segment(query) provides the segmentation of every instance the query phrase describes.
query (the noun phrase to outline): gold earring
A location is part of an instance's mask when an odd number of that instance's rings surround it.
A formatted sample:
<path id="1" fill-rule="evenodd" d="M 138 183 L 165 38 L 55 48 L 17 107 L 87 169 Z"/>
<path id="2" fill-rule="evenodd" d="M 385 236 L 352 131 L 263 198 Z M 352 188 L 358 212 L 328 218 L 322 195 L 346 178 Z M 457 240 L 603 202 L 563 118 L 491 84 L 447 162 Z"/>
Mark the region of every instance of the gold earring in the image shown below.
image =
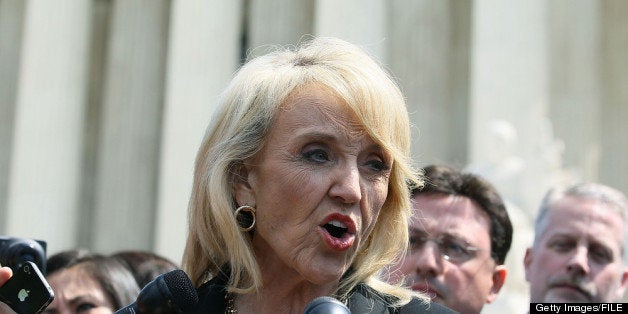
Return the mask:
<path id="1" fill-rule="evenodd" d="M 244 205 L 237 208 L 234 213 L 236 220 L 241 231 L 246 232 L 251 231 L 254 227 L 256 222 L 255 217 L 256 209 L 253 207 L 248 205 Z"/>

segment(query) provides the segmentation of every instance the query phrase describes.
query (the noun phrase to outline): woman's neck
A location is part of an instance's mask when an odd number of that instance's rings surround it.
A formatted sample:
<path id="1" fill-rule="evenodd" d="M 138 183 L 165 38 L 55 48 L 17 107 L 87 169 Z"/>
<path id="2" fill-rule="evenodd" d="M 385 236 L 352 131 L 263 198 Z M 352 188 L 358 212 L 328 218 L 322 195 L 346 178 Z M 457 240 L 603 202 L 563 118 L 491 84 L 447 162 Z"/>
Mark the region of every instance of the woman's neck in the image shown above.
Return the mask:
<path id="1" fill-rule="evenodd" d="M 254 313 L 258 314 L 275 313 L 302 313 L 306 305 L 314 299 L 321 296 L 330 295 L 334 292 L 338 284 L 337 282 L 322 284 L 323 285 L 314 284 L 293 273 L 289 270 L 282 273 L 270 272 L 263 272 L 263 285 L 257 293 L 253 293 L 242 295 L 234 295 L 234 305 L 239 313 Z M 270 273 L 276 274 L 271 277 Z"/>

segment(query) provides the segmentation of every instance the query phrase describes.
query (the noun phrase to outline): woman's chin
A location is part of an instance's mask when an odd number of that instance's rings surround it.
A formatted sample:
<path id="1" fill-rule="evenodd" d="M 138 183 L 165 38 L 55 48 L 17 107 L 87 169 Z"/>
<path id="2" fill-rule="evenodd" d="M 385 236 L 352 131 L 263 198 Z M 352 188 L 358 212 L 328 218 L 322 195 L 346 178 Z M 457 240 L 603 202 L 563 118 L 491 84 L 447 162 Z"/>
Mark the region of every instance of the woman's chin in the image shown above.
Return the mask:
<path id="1" fill-rule="evenodd" d="M 307 270 L 304 274 L 307 278 L 307 280 L 315 284 L 322 285 L 331 283 L 335 283 L 339 282 L 342 277 L 349 267 L 349 265 L 337 263 L 323 263 L 319 265 L 314 265 Z"/>

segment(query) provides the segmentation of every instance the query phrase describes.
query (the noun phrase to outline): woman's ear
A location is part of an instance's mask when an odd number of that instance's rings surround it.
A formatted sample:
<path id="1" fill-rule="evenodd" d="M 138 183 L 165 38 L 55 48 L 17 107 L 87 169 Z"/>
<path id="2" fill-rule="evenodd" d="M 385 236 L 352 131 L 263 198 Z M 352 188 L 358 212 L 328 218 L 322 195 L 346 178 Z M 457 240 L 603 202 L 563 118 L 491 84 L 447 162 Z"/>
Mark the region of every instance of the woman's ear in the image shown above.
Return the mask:
<path id="1" fill-rule="evenodd" d="M 231 179 L 232 183 L 233 193 L 236 202 L 238 206 L 247 205 L 251 206 L 255 206 L 255 191 L 250 183 L 252 172 L 250 167 L 244 163 L 240 163 L 239 165 L 235 166 L 233 170 Z"/>

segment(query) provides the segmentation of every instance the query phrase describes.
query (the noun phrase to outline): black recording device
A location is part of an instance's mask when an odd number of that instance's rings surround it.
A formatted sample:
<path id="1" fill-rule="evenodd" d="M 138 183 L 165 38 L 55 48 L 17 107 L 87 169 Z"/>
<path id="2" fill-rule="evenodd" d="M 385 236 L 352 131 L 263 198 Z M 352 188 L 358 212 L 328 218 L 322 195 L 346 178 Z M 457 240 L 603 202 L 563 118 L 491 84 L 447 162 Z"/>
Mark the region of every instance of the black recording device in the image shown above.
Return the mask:
<path id="1" fill-rule="evenodd" d="M 159 276 L 145 286 L 140 292 L 135 302 L 115 312 L 115 314 L 179 314 L 184 313 L 195 306 L 198 302 L 199 298 L 195 288 L 186 273 L 182 270 L 176 269 Z"/>
<path id="2" fill-rule="evenodd" d="M 54 297 L 53 291 L 38 268 L 36 264 L 30 261 L 21 262 L 19 267 L 13 271 L 13 275 L 4 285 L 0 286 L 0 301 L 4 302 L 19 314 L 34 314 L 41 313 L 50 303 Z"/>
<path id="3" fill-rule="evenodd" d="M 10 266 L 14 272 L 22 266 L 27 261 L 35 263 L 40 271 L 45 275 L 46 255 L 46 242 L 41 240 L 36 240 L 27 238 L 0 236 L 0 264 L 3 266 Z"/>

